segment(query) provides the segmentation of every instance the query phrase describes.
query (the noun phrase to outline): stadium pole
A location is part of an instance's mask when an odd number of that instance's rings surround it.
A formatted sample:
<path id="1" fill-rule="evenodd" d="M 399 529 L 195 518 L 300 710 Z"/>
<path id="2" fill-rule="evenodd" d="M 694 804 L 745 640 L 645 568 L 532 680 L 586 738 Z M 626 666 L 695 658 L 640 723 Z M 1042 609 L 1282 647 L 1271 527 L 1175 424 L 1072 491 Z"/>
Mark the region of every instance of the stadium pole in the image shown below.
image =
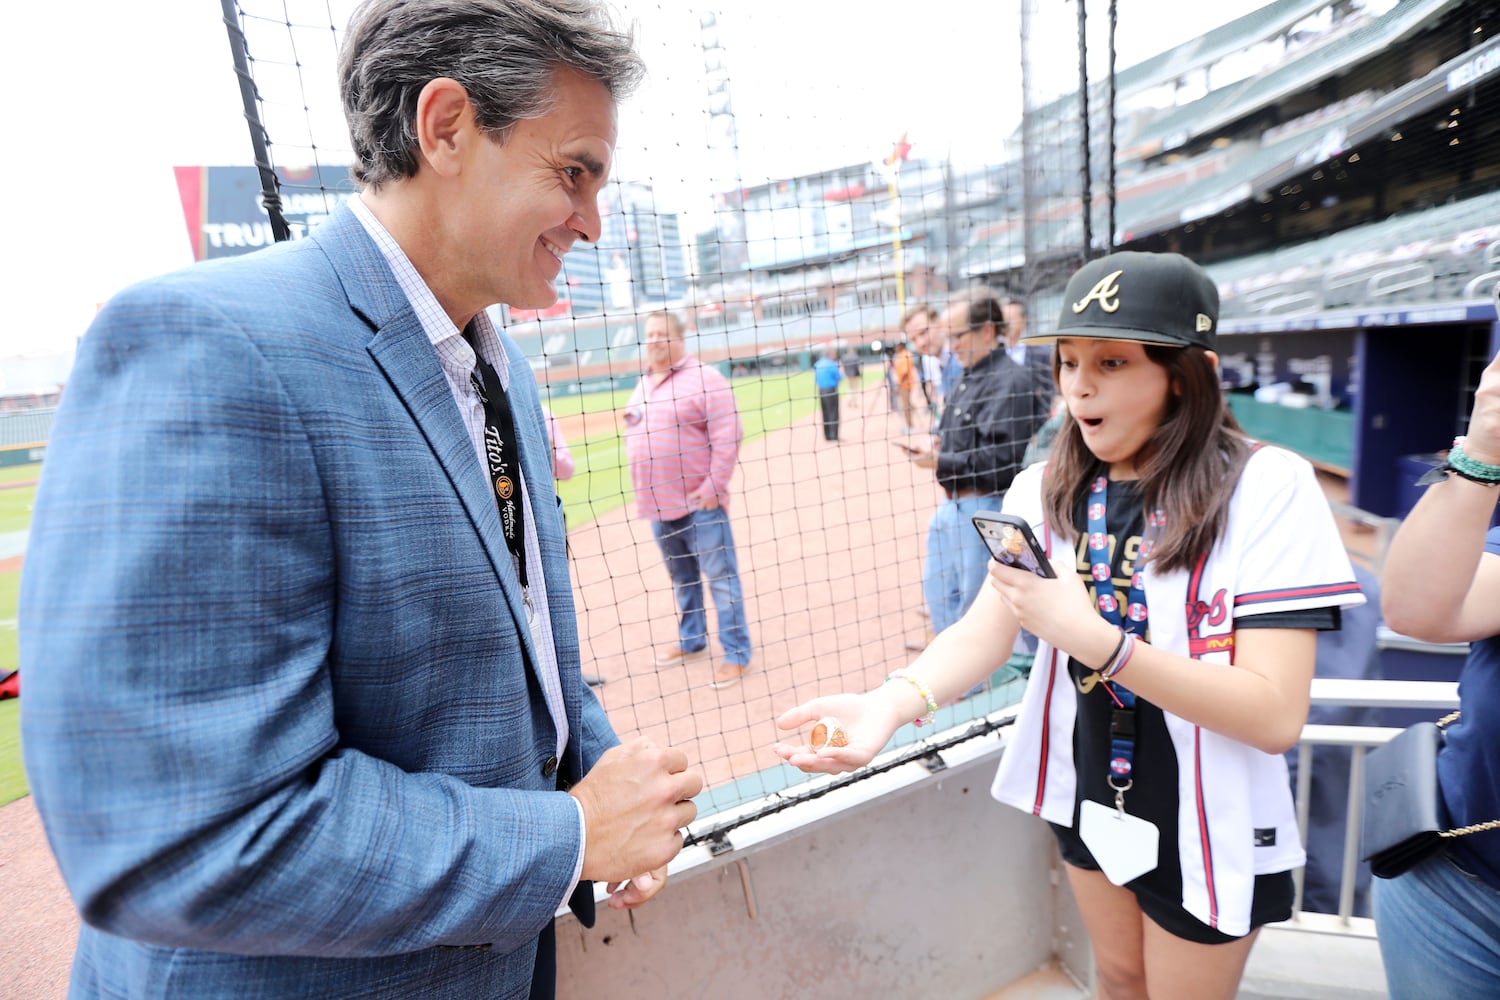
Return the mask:
<path id="1" fill-rule="evenodd" d="M 1091 133 L 1088 88 L 1086 22 L 1086 0 L 1077 0 L 1078 51 L 1080 118 L 1080 151 L 1081 157 L 1080 176 L 1083 232 L 1082 260 L 1086 261 L 1092 258 L 1091 165 L 1090 158 Z"/>
<path id="2" fill-rule="evenodd" d="M 260 177 L 262 190 L 262 204 L 267 213 L 275 240 L 281 242 L 290 239 L 291 233 L 282 211 L 279 189 L 279 181 L 270 162 L 267 134 L 259 115 L 257 93 L 250 69 L 246 40 L 236 14 L 236 0 L 221 0 L 224 21 L 228 35 L 245 115 L 249 129 L 255 164 Z"/>
<path id="3" fill-rule="evenodd" d="M 1108 39 L 1108 154 L 1107 174 L 1108 228 L 1105 244 L 1106 251 L 1113 254 L 1115 246 L 1117 197 L 1116 186 L 1116 101 L 1116 64 L 1117 0 L 1109 0 L 1108 11 L 1109 34 Z"/>

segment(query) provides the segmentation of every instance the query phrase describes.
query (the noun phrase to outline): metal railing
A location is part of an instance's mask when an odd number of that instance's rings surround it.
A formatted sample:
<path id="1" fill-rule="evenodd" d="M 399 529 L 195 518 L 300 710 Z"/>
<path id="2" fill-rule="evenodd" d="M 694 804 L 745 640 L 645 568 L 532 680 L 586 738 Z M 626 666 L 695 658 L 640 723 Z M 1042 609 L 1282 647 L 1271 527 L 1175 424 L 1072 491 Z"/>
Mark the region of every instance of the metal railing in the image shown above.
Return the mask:
<path id="1" fill-rule="evenodd" d="M 1390 727 L 1309 724 L 1305 726 L 1298 750 L 1296 799 L 1297 821 L 1305 841 L 1308 835 L 1314 752 L 1317 746 L 1341 746 L 1351 748 L 1338 908 L 1335 929 L 1364 936 L 1374 936 L 1373 922 L 1353 915 L 1359 859 L 1359 834 L 1363 811 L 1364 757 L 1368 749 L 1384 744 L 1402 730 Z M 1357 680 L 1318 678 L 1312 682 L 1312 704 L 1316 706 L 1445 711 L 1458 707 L 1458 695 L 1456 682 Z M 1295 874 L 1294 922 L 1306 922 L 1308 915 L 1302 909 L 1305 871 L 1299 869 Z M 1442 647 L 1433 647 L 1433 651 L 1452 652 Z"/>

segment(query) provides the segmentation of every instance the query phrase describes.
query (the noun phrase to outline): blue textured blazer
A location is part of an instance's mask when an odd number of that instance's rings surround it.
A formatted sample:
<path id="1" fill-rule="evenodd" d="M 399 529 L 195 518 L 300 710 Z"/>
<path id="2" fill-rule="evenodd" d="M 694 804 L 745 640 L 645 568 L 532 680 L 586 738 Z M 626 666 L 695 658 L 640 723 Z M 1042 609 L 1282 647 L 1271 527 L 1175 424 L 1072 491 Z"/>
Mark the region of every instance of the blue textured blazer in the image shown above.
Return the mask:
<path id="1" fill-rule="evenodd" d="M 144 282 L 110 301 L 83 339 L 50 440 L 23 574 L 20 620 L 25 768 L 54 853 L 85 923 L 74 962 L 71 996 L 498 998 L 527 994 L 537 935 L 567 891 L 581 846 L 576 805 L 557 787 L 584 774 L 617 737 L 582 679 L 568 565 L 534 378 L 525 358 L 504 334 L 524 470 L 540 544 L 572 738 L 560 770 L 521 599 L 490 491 L 433 349 L 378 250 L 344 207 L 308 239 Z"/>

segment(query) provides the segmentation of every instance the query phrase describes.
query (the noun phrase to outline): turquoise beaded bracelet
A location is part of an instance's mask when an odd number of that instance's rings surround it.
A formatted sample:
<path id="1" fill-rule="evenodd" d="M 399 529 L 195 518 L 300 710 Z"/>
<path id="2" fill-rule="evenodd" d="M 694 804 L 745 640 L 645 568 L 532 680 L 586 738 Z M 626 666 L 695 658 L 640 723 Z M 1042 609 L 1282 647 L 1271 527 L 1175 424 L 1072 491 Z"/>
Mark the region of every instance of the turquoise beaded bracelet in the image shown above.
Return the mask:
<path id="1" fill-rule="evenodd" d="M 1466 437 L 1456 437 L 1448 456 L 1447 465 L 1464 478 L 1486 484 L 1500 484 L 1500 466 L 1480 461 L 1465 454 L 1462 447 Z"/>

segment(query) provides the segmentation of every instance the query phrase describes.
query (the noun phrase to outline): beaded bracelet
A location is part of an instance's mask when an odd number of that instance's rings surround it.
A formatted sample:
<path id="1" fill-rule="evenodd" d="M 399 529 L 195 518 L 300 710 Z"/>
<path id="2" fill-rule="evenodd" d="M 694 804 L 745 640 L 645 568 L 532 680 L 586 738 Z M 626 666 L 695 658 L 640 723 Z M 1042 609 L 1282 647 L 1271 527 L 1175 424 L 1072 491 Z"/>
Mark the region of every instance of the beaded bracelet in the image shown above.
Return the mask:
<path id="1" fill-rule="evenodd" d="M 1500 484 L 1500 466 L 1484 462 L 1467 455 L 1462 447 L 1467 438 L 1461 436 L 1455 438 L 1447 460 L 1448 467 L 1463 478 L 1488 485 Z"/>
<path id="2" fill-rule="evenodd" d="M 934 720 L 938 705 L 930 689 L 920 680 L 902 669 L 897 669 L 887 676 L 886 681 L 902 680 L 912 685 L 923 699 L 927 710 L 925 714 L 914 720 L 914 724 L 919 727 L 931 724 Z"/>
<path id="3" fill-rule="evenodd" d="M 1129 661 L 1136 647 L 1136 636 L 1132 633 L 1123 633 L 1124 639 L 1122 646 L 1123 652 L 1119 652 L 1117 656 L 1112 663 L 1102 674 L 1102 679 L 1111 680 L 1123 670 Z"/>

